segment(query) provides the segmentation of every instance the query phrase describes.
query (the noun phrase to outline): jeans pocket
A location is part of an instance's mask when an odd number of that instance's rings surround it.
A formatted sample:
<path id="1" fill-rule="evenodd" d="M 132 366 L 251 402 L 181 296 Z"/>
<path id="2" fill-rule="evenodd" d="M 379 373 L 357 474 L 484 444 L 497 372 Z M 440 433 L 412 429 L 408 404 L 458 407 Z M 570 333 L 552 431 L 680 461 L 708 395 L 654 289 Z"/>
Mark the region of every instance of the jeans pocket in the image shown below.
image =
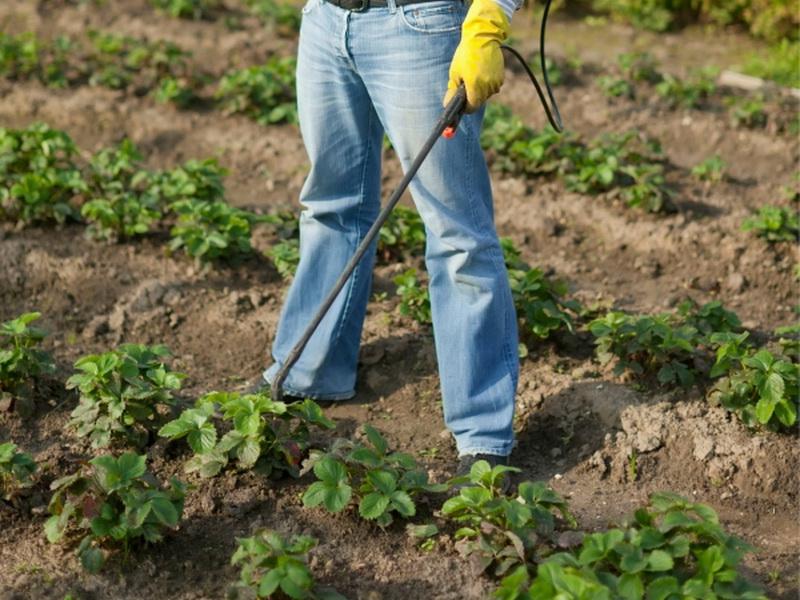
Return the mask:
<path id="1" fill-rule="evenodd" d="M 402 6 L 400 11 L 401 17 L 406 26 L 415 31 L 426 33 L 449 33 L 460 30 L 466 11 L 464 4 L 458 0 L 436 0 L 438 1 L 411 4 Z"/>

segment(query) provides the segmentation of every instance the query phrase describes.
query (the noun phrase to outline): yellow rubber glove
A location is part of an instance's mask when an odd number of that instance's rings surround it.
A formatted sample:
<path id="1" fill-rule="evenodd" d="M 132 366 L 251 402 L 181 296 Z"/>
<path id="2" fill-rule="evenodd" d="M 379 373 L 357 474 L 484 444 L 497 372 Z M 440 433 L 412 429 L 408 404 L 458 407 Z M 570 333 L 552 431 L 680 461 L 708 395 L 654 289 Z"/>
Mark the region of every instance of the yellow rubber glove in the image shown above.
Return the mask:
<path id="1" fill-rule="evenodd" d="M 504 61 L 500 45 L 507 38 L 509 30 L 509 21 L 501 7 L 492 0 L 473 0 L 463 23 L 461 40 L 455 52 L 450 66 L 448 88 L 443 104 L 447 105 L 458 87 L 463 81 L 467 97 L 467 113 L 474 112 L 492 95 L 499 91 L 504 79 Z"/>

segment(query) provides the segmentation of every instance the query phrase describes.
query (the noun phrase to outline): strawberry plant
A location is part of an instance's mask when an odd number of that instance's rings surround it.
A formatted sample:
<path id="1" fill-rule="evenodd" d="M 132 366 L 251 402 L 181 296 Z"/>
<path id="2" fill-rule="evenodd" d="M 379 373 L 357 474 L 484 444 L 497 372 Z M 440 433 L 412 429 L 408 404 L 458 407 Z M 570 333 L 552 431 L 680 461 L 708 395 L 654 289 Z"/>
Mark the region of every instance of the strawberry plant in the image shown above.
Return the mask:
<path id="1" fill-rule="evenodd" d="M 630 176 L 626 172 L 630 167 L 648 165 L 663 158 L 659 143 L 649 139 L 634 130 L 619 134 L 606 134 L 596 139 L 587 146 L 575 144 L 567 148 L 565 155 L 566 161 L 561 171 L 566 175 L 565 180 L 568 189 L 582 193 L 597 194 L 614 188 L 630 185 Z"/>
<path id="2" fill-rule="evenodd" d="M 504 576 L 511 568 L 534 559 L 544 542 L 553 542 L 557 515 L 571 525 L 576 525 L 564 500 L 544 483 L 527 481 L 519 484 L 516 499 L 502 495 L 502 482 L 509 472 L 520 472 L 516 468 L 500 465 L 491 468 L 487 461 L 477 461 L 472 467 L 468 475 L 450 482 L 461 485 L 458 495 L 446 500 L 441 509 L 442 515 L 462 526 L 454 533 L 463 554 L 477 556 L 482 571 L 492 568 L 494 576 Z"/>
<path id="3" fill-rule="evenodd" d="M 409 317 L 422 324 L 430 324 L 432 320 L 430 300 L 429 293 L 426 285 L 421 284 L 418 278 L 416 269 L 410 268 L 403 273 L 396 276 L 393 280 L 397 287 L 397 293 L 401 299 L 399 306 L 399 310 L 401 314 Z"/>
<path id="4" fill-rule="evenodd" d="M 122 546 L 125 556 L 134 542 L 154 543 L 162 540 L 164 529 L 177 527 L 183 511 L 185 486 L 173 477 L 169 489 L 162 489 L 146 468 L 146 456 L 127 452 L 118 457 L 107 455 L 94 458 L 78 472 L 54 481 L 50 487 L 54 492 L 48 508 L 51 515 L 45 524 L 45 532 L 49 543 L 67 541 L 71 543 L 80 538 L 76 553 L 84 568 L 93 573 L 99 571 L 105 562 L 110 548 Z"/>
<path id="5" fill-rule="evenodd" d="M 717 514 L 709 506 L 690 502 L 675 494 L 657 493 L 652 495 L 648 506 L 637 510 L 631 522 L 624 528 L 612 529 L 586 535 L 578 550 L 554 554 L 538 565 L 535 578 L 530 582 L 526 567 L 520 567 L 506 578 L 495 596 L 507 600 L 557 598 L 580 600 L 711 598 L 725 598 L 733 600 L 766 600 L 766 596 L 756 587 L 748 583 L 737 570 L 744 555 L 754 550 L 742 541 L 726 533 L 720 525 Z"/>
<path id="6" fill-rule="evenodd" d="M 639 165 L 630 165 L 623 167 L 622 173 L 632 182 L 621 190 L 621 196 L 628 206 L 641 208 L 648 212 L 657 213 L 673 208 L 672 200 L 673 192 L 667 187 L 663 172 L 663 167 L 659 164 L 648 163 Z"/>
<path id="7" fill-rule="evenodd" d="M 401 262 L 410 255 L 419 255 L 423 253 L 425 246 L 425 228 L 422 219 L 414 209 L 397 205 L 380 231 L 377 249 L 378 256 L 385 262 Z"/>
<path id="8" fill-rule="evenodd" d="M 332 589 L 317 586 L 308 565 L 308 552 L 317 545 L 317 540 L 307 536 L 297 535 L 288 539 L 271 530 L 260 530 L 251 537 L 237 539 L 238 546 L 231 559 L 231 565 L 240 565 L 240 578 L 239 587 L 250 590 L 259 598 L 269 598 L 286 597 L 296 599 L 321 600 L 343 600 L 343 597 Z"/>
<path id="9" fill-rule="evenodd" d="M 299 239 L 294 238 L 282 241 L 275 244 L 265 252 L 266 256 L 271 259 L 277 270 L 282 277 L 287 280 L 291 279 L 295 274 L 300 258 Z"/>
<path id="10" fill-rule="evenodd" d="M 570 312 L 576 313 L 581 309 L 577 302 L 563 299 L 568 289 L 563 282 L 548 279 L 542 270 L 528 267 L 519 257 L 519 251 L 507 240 L 503 244 L 511 290 L 522 332 L 530 334 L 539 339 L 547 339 L 553 333 L 563 327 L 574 333 L 574 322 Z"/>
<path id="11" fill-rule="evenodd" d="M 680 107 L 687 108 L 698 108 L 706 98 L 713 94 L 716 89 L 715 80 L 717 73 L 712 69 L 705 69 L 694 73 L 690 79 L 684 79 L 668 74 L 664 74 L 662 81 L 656 85 L 656 91 L 667 103 L 672 108 Z"/>
<path id="12" fill-rule="evenodd" d="M 199 398 L 194 408 L 185 410 L 178 418 L 167 423 L 160 429 L 159 435 L 173 440 L 185 437 L 194 454 L 184 467 L 187 472 L 198 472 L 203 477 L 212 477 L 221 471 L 232 459 L 240 469 L 256 469 L 268 476 L 286 473 L 292 476 L 298 476 L 300 462 L 310 446 L 310 430 L 312 426 L 329 429 L 334 425 L 326 418 L 317 404 L 309 399 L 291 403 L 273 401 L 265 394 L 247 394 L 215 392 Z M 231 425 L 231 429 L 220 437 L 212 419 L 220 411 L 221 419 Z"/>
<path id="13" fill-rule="evenodd" d="M 720 301 L 712 301 L 699 306 L 693 300 L 687 300 L 680 303 L 676 309 L 682 322 L 693 327 L 703 336 L 711 336 L 718 333 L 736 332 L 741 329 L 741 321 L 736 313 L 725 308 Z"/>
<path id="14" fill-rule="evenodd" d="M 731 121 L 735 127 L 740 127 L 754 129 L 760 129 L 766 127 L 768 118 L 765 108 L 763 97 L 749 98 L 731 98 L 726 100 L 729 110 Z"/>
<path id="15" fill-rule="evenodd" d="M 662 78 L 656 59 L 649 52 L 632 52 L 618 54 L 617 62 L 626 79 L 636 82 L 645 82 L 653 84 L 658 83 Z"/>
<path id="16" fill-rule="evenodd" d="M 149 174 L 142 166 L 142 156 L 129 139 L 125 139 L 115 148 L 101 150 L 90 159 L 88 176 L 92 198 L 81 207 L 81 214 L 88 224 L 87 235 L 92 238 L 114 241 L 149 232 L 151 225 L 161 217 L 158 198 L 143 188 Z"/>
<path id="17" fill-rule="evenodd" d="M 168 247 L 171 253 L 182 248 L 186 254 L 202 262 L 206 262 L 223 259 L 237 259 L 252 252 L 251 239 L 251 227 L 257 217 L 253 214 L 234 207 L 222 201 L 206 202 L 192 199 L 179 201 L 172 204 L 172 209 L 178 214 L 178 221 L 170 231 L 171 239 Z"/>
<path id="18" fill-rule="evenodd" d="M 30 324 L 40 318 L 41 314 L 37 312 L 23 314 L 12 320 L 0 324 L 0 396 L 4 391 L 14 396 L 24 395 L 25 387 L 33 384 L 39 376 L 55 372 L 55 366 L 49 354 L 36 348 L 47 335 L 44 331 Z"/>
<path id="19" fill-rule="evenodd" d="M 310 485 L 303 496 L 303 504 L 308 507 L 324 506 L 329 512 L 340 512 L 348 506 L 354 495 L 358 505 L 359 514 L 362 518 L 374 521 L 384 529 L 394 521 L 395 515 L 405 518 L 413 517 L 416 513 L 415 497 L 423 492 L 444 492 L 448 487 L 444 484 L 429 484 L 426 471 L 419 466 L 414 458 L 408 454 L 390 451 L 389 445 L 377 430 L 368 425 L 363 425 L 367 444 L 338 439 L 327 454 L 319 454 L 312 458 L 313 470 L 318 480 Z"/>
<path id="20" fill-rule="evenodd" d="M 245 0 L 249 10 L 259 18 L 265 26 L 277 30 L 279 34 L 289 37 L 296 35 L 300 28 L 301 13 L 296 7 L 281 0 Z"/>
<path id="21" fill-rule="evenodd" d="M 638 375 L 655 373 L 660 384 L 679 383 L 684 386 L 689 386 L 695 381 L 695 372 L 693 362 L 698 333 L 696 328 L 691 325 L 676 323 L 673 316 L 666 314 L 651 316 L 633 316 L 613 311 L 589 323 L 589 329 L 595 337 L 597 355 L 602 364 L 606 364 L 616 357 L 618 361 L 614 372 L 618 374 L 628 370 Z"/>
<path id="22" fill-rule="evenodd" d="M 78 215 L 71 201 L 87 190 L 87 185 L 73 160 L 77 150 L 72 140 L 65 133 L 54 130 L 42 123 L 37 123 L 20 130 L 0 128 L 0 217 L 25 223 L 53 221 L 61 223 Z"/>
<path id="23" fill-rule="evenodd" d="M 800 369 L 797 364 L 781 356 L 776 356 L 764 349 L 756 351 L 726 346 L 726 357 L 729 362 L 726 376 L 719 380 L 709 394 L 709 399 L 736 413 L 745 424 L 750 427 L 761 425 L 774 430 L 794 427 L 797 421 L 800 393 L 798 382 L 800 378 Z"/>
<path id="24" fill-rule="evenodd" d="M 223 111 L 227 114 L 245 114 L 263 125 L 285 122 L 297 123 L 295 87 L 295 74 L 296 62 L 294 58 L 272 58 L 264 65 L 251 67 L 226 74 L 221 80 L 215 95 Z"/>
<path id="25" fill-rule="evenodd" d="M 217 159 L 208 159 L 200 160 L 192 159 L 179 166 L 169 170 L 152 173 L 147 180 L 147 192 L 157 197 L 163 206 L 172 207 L 177 203 L 187 201 L 194 201 L 210 203 L 224 200 L 224 190 L 223 179 L 228 173 L 227 169 L 219 165 Z"/>
<path id="26" fill-rule="evenodd" d="M 797 210 L 778 206 L 765 205 L 761 207 L 756 215 L 745 220 L 742 225 L 742 231 L 754 231 L 769 242 L 792 241 L 797 241 L 800 230 L 800 220 Z"/>
<path id="27" fill-rule="evenodd" d="M 139 447 L 145 445 L 165 420 L 159 409 L 169 408 L 174 402 L 172 393 L 180 388 L 184 374 L 171 371 L 163 360 L 170 355 L 166 347 L 125 344 L 116 349 L 102 354 L 84 356 L 74 364 L 78 372 L 69 378 L 66 385 L 68 389 L 78 388 L 80 394 L 79 405 L 72 411 L 70 425 L 80 437 L 89 436 L 95 449 L 106 447 L 113 441 L 121 440 Z"/>
<path id="28" fill-rule="evenodd" d="M 157 102 L 164 103 L 171 103 L 180 108 L 187 108 L 199 99 L 193 84 L 185 78 L 179 78 L 178 77 L 164 77 L 153 90 L 153 96 Z"/>
<path id="29" fill-rule="evenodd" d="M 37 465 L 31 456 L 25 453 L 17 451 L 17 447 L 13 442 L 0 443 L 0 498 L 10 503 L 16 497 L 20 490 L 29 487 L 33 484 L 31 477 L 37 469 Z"/>
<path id="30" fill-rule="evenodd" d="M 625 97 L 630 98 L 634 98 L 634 88 L 629 81 L 623 78 L 605 75 L 597 78 L 597 84 L 606 96 L 612 98 Z"/>
<path id="31" fill-rule="evenodd" d="M 196 20 L 210 18 L 214 11 L 218 10 L 221 6 L 220 0 L 151 0 L 152 5 L 173 17 L 179 18 L 194 19 Z"/>
<path id="32" fill-rule="evenodd" d="M 44 85 L 61 88 L 66 87 L 75 76 L 75 66 L 70 64 L 69 59 L 70 55 L 73 50 L 73 43 L 68 37 L 59 36 L 48 42 L 37 38 L 34 34 L 27 32 L 17 35 L 0 33 L 0 77 L 4 77 L 14 80 L 36 79 Z"/>
<path id="33" fill-rule="evenodd" d="M 187 77 L 189 69 L 187 61 L 189 54 L 172 43 L 162 41 L 150 42 L 130 37 L 95 31 L 89 31 L 88 36 L 92 45 L 91 49 L 82 60 L 83 68 L 88 75 L 90 84 L 117 89 L 125 89 L 131 87 L 143 90 L 153 90 L 161 80 L 170 77 Z"/>
<path id="34" fill-rule="evenodd" d="M 719 155 L 713 155 L 692 168 L 691 172 L 693 176 L 702 181 L 717 183 L 721 181 L 725 178 L 725 172 L 726 164 Z"/>
<path id="35" fill-rule="evenodd" d="M 481 144 L 486 151 L 493 167 L 503 172 L 532 176 L 553 173 L 559 170 L 563 148 L 574 144 L 574 137 L 568 134 L 562 135 L 547 127 L 541 132 L 536 132 L 527 126 L 506 106 L 490 103 L 486 109 L 481 137 Z"/>

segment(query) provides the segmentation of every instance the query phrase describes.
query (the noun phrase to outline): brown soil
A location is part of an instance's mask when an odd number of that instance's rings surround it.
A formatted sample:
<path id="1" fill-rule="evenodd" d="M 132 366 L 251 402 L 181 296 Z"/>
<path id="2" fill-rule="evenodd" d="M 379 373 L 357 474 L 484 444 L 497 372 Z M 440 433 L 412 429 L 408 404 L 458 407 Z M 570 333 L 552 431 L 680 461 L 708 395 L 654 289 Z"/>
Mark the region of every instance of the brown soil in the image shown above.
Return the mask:
<path id="1" fill-rule="evenodd" d="M 701 302 L 719 298 L 742 317 L 746 326 L 762 334 L 790 322 L 798 291 L 791 275 L 798 256 L 790 244 L 769 246 L 738 228 L 755 207 L 776 201 L 797 170 L 798 140 L 775 132 L 733 129 L 721 108 L 670 112 L 653 100 L 608 102 L 591 80 L 617 52 L 599 52 L 588 35 L 585 50 L 577 40 L 554 50 L 585 55 L 587 62 L 576 80 L 556 90 L 569 128 L 588 136 L 635 127 L 661 140 L 670 163 L 669 180 L 677 188 L 676 213 L 655 217 L 624 208 L 613 200 L 567 193 L 560 182 L 494 176 L 498 230 L 522 247 L 525 260 L 564 277 L 579 300 L 605 302 L 626 310 L 652 312 L 668 309 L 687 296 Z M 655 490 L 671 490 L 714 506 L 728 529 L 760 548 L 746 563 L 750 578 L 768 587 L 772 598 L 791 599 L 798 593 L 798 449 L 795 437 L 750 433 L 731 415 L 706 403 L 700 388 L 678 393 L 630 385 L 602 370 L 592 358 L 590 338 L 582 336 L 536 347 L 523 363 L 518 401 L 516 462 L 524 479 L 545 479 L 568 498 L 583 528 L 590 530 L 622 519 Z M 417 550 L 399 525 L 384 532 L 348 514 L 333 516 L 302 508 L 299 498 L 308 480 L 271 482 L 250 474 L 229 472 L 213 480 L 193 479 L 183 524 L 161 544 L 111 563 L 99 576 L 83 574 L 69 550 L 48 544 L 42 533 L 49 483 L 91 455 L 88 445 L 63 429 L 76 400 L 55 381 L 41 387 L 35 417 L 25 420 L 11 412 L 0 414 L 0 439 L 12 439 L 43 465 L 40 481 L 19 509 L 0 506 L 0 597 L 5 598 L 207 598 L 223 598 L 238 575 L 228 563 L 238 538 L 264 526 L 320 538 L 312 559 L 316 576 L 351 598 L 485 598 L 494 584 L 472 574 L 445 538 L 431 555 Z M 0 229 L 0 322 L 34 309 L 43 312 L 42 325 L 52 333 L 45 343 L 60 365 L 57 380 L 64 381 L 78 356 L 106 350 L 121 342 L 166 343 L 174 354 L 173 367 L 188 374 L 182 394 L 187 400 L 212 389 L 233 389 L 265 367 L 285 285 L 267 259 L 253 258 L 237 266 L 202 272 L 181 256 L 165 256 L 160 235 L 133 244 L 106 245 L 85 241 L 80 227 Z M 179 111 L 133 95 L 90 87 L 56 91 L 33 83 L 0 82 L 0 127 L 22 127 L 39 119 L 67 132 L 88 153 L 130 136 L 153 167 L 170 167 L 190 158 L 217 156 L 231 173 L 226 182 L 231 203 L 263 211 L 293 206 L 307 166 L 298 130 L 290 126 L 261 127 L 246 119 L 207 111 Z M 326 409 L 341 435 L 352 435 L 361 423 L 373 423 L 400 449 L 422 455 L 435 476 L 451 471 L 455 451 L 442 423 L 431 333 L 397 316 L 392 299 L 372 303 L 366 325 L 358 400 Z M 217 75 L 230 65 L 254 64 L 274 52 L 290 53 L 294 46 L 243 17 L 241 30 L 231 31 L 220 22 L 184 22 L 157 15 L 144 0 L 119 0 L 102 9 L 88 3 L 9 1 L 0 6 L 0 24 L 5 32 L 32 29 L 44 35 L 100 29 L 173 41 L 193 51 L 196 62 Z M 525 78 L 510 73 L 501 98 L 533 126 L 544 123 Z M 698 183 L 688 175 L 690 167 L 716 152 L 728 163 L 730 178 L 716 186 Z M 154 445 L 151 466 L 160 478 L 182 473 L 183 454 L 174 446 Z M 377 269 L 375 290 L 391 290 L 391 278 L 402 264 Z M 665 61 L 686 55 L 678 36 L 658 51 Z M 387 154 L 386 191 L 398 181 L 398 164 Z M 634 32 L 623 30 L 628 47 L 642 45 Z M 262 251 L 272 240 L 260 231 L 254 243 Z M 699 52 L 720 40 L 691 40 Z M 742 40 L 727 35 L 722 42 L 734 47 Z"/>

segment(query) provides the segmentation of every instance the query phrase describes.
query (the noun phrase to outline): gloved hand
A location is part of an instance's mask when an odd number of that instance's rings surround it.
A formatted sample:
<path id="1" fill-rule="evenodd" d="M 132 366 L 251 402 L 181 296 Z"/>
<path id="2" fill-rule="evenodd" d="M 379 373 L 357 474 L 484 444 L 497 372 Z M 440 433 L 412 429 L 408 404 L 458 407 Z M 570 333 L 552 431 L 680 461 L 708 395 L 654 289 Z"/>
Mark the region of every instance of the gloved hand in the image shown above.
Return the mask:
<path id="1" fill-rule="evenodd" d="M 509 21 L 501 7 L 492 0 L 473 0 L 462 26 L 462 37 L 450 64 L 448 89 L 443 102 L 446 107 L 460 84 L 464 82 L 467 98 L 466 113 L 474 112 L 492 95 L 499 91 L 504 79 L 504 61 L 500 45 L 508 37 Z"/>

